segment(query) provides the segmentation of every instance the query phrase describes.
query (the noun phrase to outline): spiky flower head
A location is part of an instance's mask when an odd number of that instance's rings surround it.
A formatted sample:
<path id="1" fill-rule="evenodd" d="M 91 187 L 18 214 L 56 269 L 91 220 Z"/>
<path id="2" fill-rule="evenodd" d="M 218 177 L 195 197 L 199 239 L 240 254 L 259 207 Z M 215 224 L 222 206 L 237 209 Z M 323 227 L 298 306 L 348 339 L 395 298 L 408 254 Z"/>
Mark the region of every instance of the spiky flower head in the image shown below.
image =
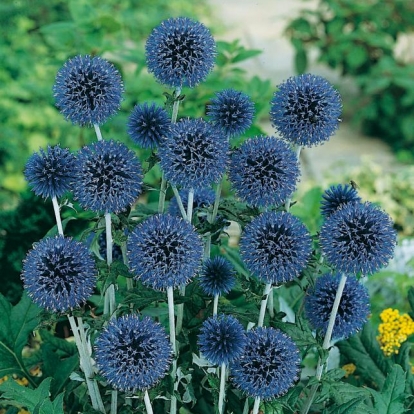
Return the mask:
<path id="1" fill-rule="evenodd" d="M 339 94 L 332 86 L 329 82 L 322 77 L 309 74 L 303 74 L 290 78 L 279 86 L 273 97 L 271 104 L 270 118 L 273 125 L 283 138 L 297 145 L 309 147 L 325 142 L 332 136 L 338 127 L 339 122 L 342 109 L 341 99 Z"/>
<path id="2" fill-rule="evenodd" d="M 221 315 L 211 317 L 204 321 L 198 339 L 199 348 L 204 357 L 211 363 L 215 365 L 228 364 L 239 358 L 243 351 L 246 344 L 246 336 L 244 328 L 236 318 L 230 315 Z"/>
<path id="3" fill-rule="evenodd" d="M 199 276 L 199 283 L 202 290 L 208 295 L 214 296 L 229 293 L 236 283 L 235 270 L 232 264 L 226 259 L 220 256 L 215 256 L 214 258 L 210 258 L 205 261 Z"/>
<path id="4" fill-rule="evenodd" d="M 209 30 L 201 23 L 185 17 L 171 18 L 164 21 L 158 26 L 154 28 L 147 40 L 145 48 L 146 52 L 146 60 L 148 69 L 160 83 L 173 87 L 177 87 L 188 86 L 192 88 L 204 80 L 213 68 L 216 54 L 216 46 L 213 38 Z"/>
<path id="5" fill-rule="evenodd" d="M 145 103 L 135 106 L 129 118 L 127 126 L 127 131 L 133 141 L 142 148 L 157 148 L 161 141 L 169 132 L 171 121 L 166 110 L 153 103 L 151 104 Z"/>
<path id="6" fill-rule="evenodd" d="M 194 213 L 197 209 L 206 208 L 213 205 L 215 200 L 215 193 L 212 189 L 208 188 L 204 188 L 200 189 L 197 189 L 194 191 L 193 206 Z M 169 214 L 181 217 L 181 214 L 176 197 L 173 197 L 170 202 L 168 209 Z M 189 191 L 185 189 L 178 191 L 185 210 L 187 210 L 188 200 L 188 195 Z"/>
<path id="7" fill-rule="evenodd" d="M 354 276 L 348 276 L 345 285 L 340 302 L 332 334 L 332 339 L 346 339 L 361 329 L 367 320 L 370 313 L 370 305 L 368 291 Z M 305 314 L 313 329 L 317 330 L 323 335 L 325 335 L 328 325 L 336 294 L 339 284 L 342 275 L 329 273 L 318 278 L 313 288 L 309 290 L 308 294 L 305 299 Z"/>
<path id="8" fill-rule="evenodd" d="M 229 169 L 229 178 L 238 196 L 244 201 L 253 206 L 262 207 L 267 207 L 281 204 L 295 191 L 300 175 L 299 163 L 295 154 L 286 143 L 281 140 L 274 137 L 259 136 L 255 138 L 247 140 L 232 154 Z"/>
<path id="9" fill-rule="evenodd" d="M 339 208 L 348 203 L 361 202 L 361 199 L 358 195 L 357 191 L 351 186 L 347 184 L 343 186 L 340 184 L 336 186 L 331 186 L 322 196 L 323 200 L 321 202 L 321 213 L 324 218 L 328 218 L 332 214 Z"/>
<path id="10" fill-rule="evenodd" d="M 393 254 L 396 243 L 396 233 L 391 219 L 384 211 L 370 203 L 351 203 L 343 206 L 325 220 L 320 232 L 320 243 L 323 254 L 330 265 L 334 267 L 336 271 L 348 274 L 355 274 L 360 272 L 365 275 L 370 275 L 387 265 Z"/>
<path id="11" fill-rule="evenodd" d="M 118 112 L 122 99 L 123 89 L 123 85 L 119 71 L 110 63 L 106 60 L 99 57 L 92 57 L 88 55 L 83 56 L 79 55 L 65 62 L 64 66 L 58 71 L 53 89 L 56 105 L 65 118 L 73 123 L 81 126 L 86 125 L 101 125 L 111 116 Z"/>
<path id="12" fill-rule="evenodd" d="M 268 327 L 261 327 L 253 329 L 247 333 L 247 343 L 243 353 L 231 366 L 231 380 L 238 388 L 251 397 L 258 397 L 263 400 L 267 400 L 284 395 L 294 384 L 299 378 L 300 364 L 301 360 L 298 348 L 291 338 L 279 330 Z"/>
<path id="13" fill-rule="evenodd" d="M 44 198 L 60 197 L 66 192 L 70 190 L 70 184 L 73 178 L 73 172 L 76 160 L 75 156 L 67 149 L 63 149 L 58 145 L 48 147 L 46 152 L 42 149 L 38 152 L 33 154 L 27 162 L 24 173 L 25 177 L 35 194 Z"/>
<path id="14" fill-rule="evenodd" d="M 164 290 L 169 287 L 176 288 L 187 284 L 192 277 L 197 273 L 200 267 L 203 254 L 203 243 L 193 226 L 180 218 L 166 214 L 152 216 L 141 223 L 128 235 L 127 248 L 130 269 L 137 279 L 141 280 L 143 284 L 157 290 Z"/>
<path id="15" fill-rule="evenodd" d="M 287 212 L 265 212 L 252 220 L 252 222 L 246 226 L 242 234 L 240 242 L 240 250 L 241 258 L 250 272 L 264 282 L 278 285 L 290 281 L 301 274 L 306 266 L 311 254 L 311 238 L 306 228 L 298 218 Z"/>
<path id="16" fill-rule="evenodd" d="M 107 259 L 107 248 L 106 231 L 104 231 L 99 234 L 98 239 L 98 246 L 99 254 L 102 258 L 102 259 L 106 261 Z M 114 260 L 118 260 L 122 261 L 123 259 L 122 251 L 120 246 L 116 244 L 112 244 L 112 259 Z"/>
<path id="17" fill-rule="evenodd" d="M 217 93 L 215 98 L 211 99 L 211 104 L 207 106 L 207 114 L 210 118 L 212 123 L 216 125 L 222 129 L 227 137 L 233 137 L 243 134 L 251 125 L 253 121 L 254 111 L 254 105 L 249 96 L 242 92 L 231 89 L 226 89 Z"/>
<path id="18" fill-rule="evenodd" d="M 164 140 L 159 149 L 160 165 L 165 174 L 166 179 L 174 185 L 186 188 L 204 188 L 220 180 L 225 170 L 228 158 L 228 142 L 222 138 L 222 132 L 212 125 L 200 119 L 185 119 L 171 126 L 171 132 L 168 137 Z"/>
<path id="19" fill-rule="evenodd" d="M 122 143 L 111 140 L 103 140 L 84 147 L 78 152 L 75 172 L 76 178 L 74 182 L 74 195 L 83 208 L 91 210 L 95 212 L 112 212 L 117 213 L 123 211 L 135 202 L 141 192 L 142 174 L 142 169 L 139 161 L 134 152 L 130 150 Z"/>
<path id="20" fill-rule="evenodd" d="M 95 343 L 95 358 L 99 371 L 111 386 L 121 391 L 131 391 L 135 393 L 138 390 L 143 391 L 152 387 L 165 376 L 170 366 L 172 358 L 172 349 L 165 331 L 161 325 L 152 321 L 149 317 L 140 318 L 136 315 L 126 315 L 116 319 L 112 319 L 99 335 Z"/>
<path id="21" fill-rule="evenodd" d="M 65 312 L 78 307 L 87 301 L 93 293 L 96 281 L 97 272 L 94 261 L 86 245 L 69 238 L 59 236 L 51 238 L 46 238 L 33 245 L 33 249 L 29 251 L 23 264 L 22 279 L 29 296 L 37 305 L 49 311 L 56 312 Z"/>

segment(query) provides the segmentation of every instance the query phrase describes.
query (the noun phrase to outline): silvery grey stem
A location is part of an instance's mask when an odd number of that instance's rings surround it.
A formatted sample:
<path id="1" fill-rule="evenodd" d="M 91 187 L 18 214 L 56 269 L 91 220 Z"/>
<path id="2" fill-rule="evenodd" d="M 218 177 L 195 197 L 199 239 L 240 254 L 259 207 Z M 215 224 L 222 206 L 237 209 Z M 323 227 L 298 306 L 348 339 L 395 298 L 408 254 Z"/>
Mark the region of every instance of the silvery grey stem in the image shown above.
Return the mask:
<path id="1" fill-rule="evenodd" d="M 174 305 L 173 288 L 168 286 L 167 291 L 168 306 L 169 314 L 170 341 L 173 351 L 173 361 L 172 366 L 173 366 L 171 374 L 172 378 L 174 382 L 174 391 L 178 388 L 178 384 L 176 380 L 177 374 L 177 356 L 176 339 L 175 330 L 176 332 L 175 324 Z M 176 414 L 177 410 L 177 401 L 176 397 L 172 394 L 171 399 L 171 403 L 170 414 Z"/>
<path id="2" fill-rule="evenodd" d="M 221 366 L 220 379 L 220 384 L 219 399 L 218 406 L 219 414 L 223 414 L 224 412 L 224 407 L 225 389 L 226 369 L 226 364 L 222 362 Z"/>
<path id="3" fill-rule="evenodd" d="M 58 233 L 62 236 L 64 235 L 63 230 L 63 228 L 60 213 L 60 209 L 56 196 L 52 197 L 52 202 L 58 230 Z"/>
<path id="4" fill-rule="evenodd" d="M 144 395 L 144 401 L 147 413 L 148 414 L 153 414 L 153 411 L 151 403 L 148 392 L 149 391 L 145 390 Z"/>
<path id="5" fill-rule="evenodd" d="M 296 156 L 299 164 L 300 166 L 300 155 L 302 147 L 301 145 L 297 145 L 295 148 Z M 290 197 L 286 200 L 285 205 L 285 209 L 288 213 L 290 209 L 291 197 Z"/>
<path id="6" fill-rule="evenodd" d="M 219 296 L 217 293 L 214 297 L 213 304 L 213 316 L 216 316 L 218 312 L 218 302 Z"/>
<path id="7" fill-rule="evenodd" d="M 260 397 L 256 397 L 254 402 L 253 411 L 252 409 L 252 414 L 258 414 L 259 409 L 260 405 Z"/>
<path id="8" fill-rule="evenodd" d="M 93 126 L 94 126 L 95 131 L 98 141 L 102 141 L 103 139 L 100 128 L 98 124 L 94 124 Z"/>
<path id="9" fill-rule="evenodd" d="M 180 210 L 182 217 L 185 220 L 187 220 L 187 214 L 183 205 L 181 197 L 177 189 L 177 187 L 172 185 L 172 188 L 177 201 L 178 206 Z"/>
<path id="10" fill-rule="evenodd" d="M 340 303 L 347 278 L 346 274 L 342 274 L 337 290 L 333 306 L 331 312 L 326 333 L 324 338 L 323 345 L 322 344 L 323 349 L 329 349 L 331 342 L 332 334 L 336 318 Z M 300 414 L 307 414 L 312 404 L 316 394 L 319 384 L 314 384 L 311 389 L 307 399 L 302 407 Z M 325 364 L 322 363 L 320 358 L 319 358 L 315 376 L 320 382 L 323 373 Z"/>
<path id="11" fill-rule="evenodd" d="M 263 326 L 264 318 L 266 310 L 267 301 L 268 301 L 269 294 L 272 290 L 272 286 L 269 282 L 269 284 L 266 284 L 264 289 L 262 298 L 261 305 L 258 322 L 258 327 L 262 327 Z"/>
<path id="12" fill-rule="evenodd" d="M 195 189 L 191 188 L 188 193 L 188 197 L 187 212 L 187 219 L 191 224 L 192 218 L 193 209 L 194 195 L 194 190 Z"/>
<path id="13" fill-rule="evenodd" d="M 110 284 L 105 291 L 104 304 L 104 314 L 109 314 L 111 318 L 115 317 L 116 304 L 115 293 L 115 288 L 114 284 Z M 111 213 L 105 213 L 106 248 L 107 264 L 109 268 L 112 263 L 112 255 L 113 245 L 111 219 Z"/>

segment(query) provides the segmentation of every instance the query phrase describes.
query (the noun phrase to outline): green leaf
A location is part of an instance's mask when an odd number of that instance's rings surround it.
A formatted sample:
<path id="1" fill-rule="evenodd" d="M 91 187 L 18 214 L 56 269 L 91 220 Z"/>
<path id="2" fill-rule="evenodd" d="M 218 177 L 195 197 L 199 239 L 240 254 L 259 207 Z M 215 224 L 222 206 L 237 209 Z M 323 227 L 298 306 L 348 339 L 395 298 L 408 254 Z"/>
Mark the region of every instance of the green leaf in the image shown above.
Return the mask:
<path id="1" fill-rule="evenodd" d="M 327 411 L 326 414 L 355 414 L 357 409 L 360 407 L 364 399 L 364 397 L 358 397 L 352 399 L 345 403 L 338 406 L 336 405 Z M 365 405 L 364 409 L 367 408 Z M 364 411 L 365 413 L 368 411 Z"/>
<path id="2" fill-rule="evenodd" d="M 39 316 L 41 309 L 31 301 L 29 297 L 24 293 L 21 300 L 16 306 L 12 308 L 5 298 L 0 294 L 1 323 L 0 328 L 0 377 L 13 373 L 20 373 L 27 376 L 27 374 L 22 359 L 22 351 L 28 340 L 29 336 L 39 323 Z"/>
<path id="3" fill-rule="evenodd" d="M 342 355 L 345 356 L 348 361 L 353 363 L 357 366 L 358 374 L 380 388 L 383 386 L 387 373 L 391 370 L 392 364 L 390 360 L 385 358 L 380 348 L 374 331 L 370 323 L 367 323 L 361 332 L 345 341 L 341 341 L 336 344 L 338 347 Z"/>
<path id="4" fill-rule="evenodd" d="M 308 65 L 306 49 L 300 48 L 296 50 L 295 59 L 295 67 L 297 74 L 301 74 L 305 73 Z"/>
<path id="5" fill-rule="evenodd" d="M 46 378 L 36 389 L 32 389 L 25 387 L 23 387 L 14 381 L 10 380 L 0 384 L 0 392 L 2 392 L 2 399 L 7 400 L 9 404 L 16 405 L 19 407 L 26 407 L 31 413 L 48 414 L 64 414 L 63 407 L 63 394 L 59 394 L 53 403 L 49 400 L 49 391 L 52 379 L 53 378 Z"/>
<path id="6" fill-rule="evenodd" d="M 232 63 L 238 63 L 242 61 L 247 60 L 256 56 L 262 53 L 262 51 L 260 50 L 251 50 L 241 49 L 232 59 Z"/>
<path id="7" fill-rule="evenodd" d="M 377 410 L 378 413 L 385 414 L 401 414 L 406 412 L 403 403 L 405 399 L 405 381 L 406 377 L 402 369 L 399 365 L 394 365 L 390 373 L 389 373 L 380 393 L 374 390 L 370 390 L 374 398 L 374 406 Z"/>

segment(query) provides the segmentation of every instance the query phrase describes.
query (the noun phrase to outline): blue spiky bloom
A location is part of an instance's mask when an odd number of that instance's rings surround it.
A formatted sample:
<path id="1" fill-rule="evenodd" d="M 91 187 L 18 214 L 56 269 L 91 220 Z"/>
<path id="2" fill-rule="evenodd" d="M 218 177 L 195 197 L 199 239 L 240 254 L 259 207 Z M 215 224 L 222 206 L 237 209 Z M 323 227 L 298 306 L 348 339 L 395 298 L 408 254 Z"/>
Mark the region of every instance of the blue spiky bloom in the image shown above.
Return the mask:
<path id="1" fill-rule="evenodd" d="M 24 173 L 25 177 L 35 194 L 44 198 L 60 197 L 66 192 L 70 190 L 70 184 L 74 176 L 73 172 L 76 160 L 74 155 L 67 149 L 63 149 L 58 145 L 48 147 L 46 152 L 42 149 L 38 152 L 33 154 L 27 162 Z"/>
<path id="2" fill-rule="evenodd" d="M 93 293 L 96 281 L 97 272 L 93 258 L 89 252 L 87 246 L 70 238 L 60 236 L 51 238 L 46 238 L 33 245 L 33 249 L 29 251 L 23 264 L 22 278 L 25 288 L 33 302 L 46 310 L 54 312 L 65 312 L 78 307 L 87 301 Z"/>
<path id="3" fill-rule="evenodd" d="M 153 321 L 148 317 L 141 318 L 136 315 L 126 315 L 116 319 L 112 319 L 99 335 L 95 343 L 95 358 L 99 371 L 111 386 L 121 391 L 143 391 L 152 387 L 165 376 L 170 366 L 172 358 L 172 349 L 165 331 L 161 325 Z"/>
<path id="4" fill-rule="evenodd" d="M 351 186 L 347 184 L 343 186 L 340 184 L 336 186 L 332 186 L 328 189 L 325 192 L 322 196 L 323 200 L 321 202 L 321 213 L 324 218 L 328 217 L 332 214 L 339 208 L 348 203 L 361 202 L 361 199 L 358 195 L 357 191 Z"/>
<path id="5" fill-rule="evenodd" d="M 129 206 L 133 204 L 141 193 L 142 175 L 142 169 L 139 161 L 134 152 L 130 150 L 122 143 L 111 140 L 103 140 L 84 147 L 78 152 L 75 172 L 76 174 L 76 179 L 74 183 L 74 195 L 83 208 L 96 212 L 110 212 L 117 213 L 123 211 Z"/>
<path id="6" fill-rule="evenodd" d="M 180 218 L 166 214 L 152 216 L 137 226 L 128 237 L 127 245 L 129 264 L 132 273 L 145 285 L 157 290 L 164 290 L 169 287 L 176 288 L 187 284 L 192 277 L 197 273 L 200 267 L 203 254 L 203 242 L 193 226 Z"/>
<path id="7" fill-rule="evenodd" d="M 211 99 L 211 104 L 207 106 L 207 113 L 212 123 L 221 128 L 224 132 L 226 137 L 232 137 L 241 135 L 250 127 L 253 121 L 254 111 L 254 105 L 249 96 L 233 89 L 226 89 L 217 93 L 215 98 Z"/>
<path id="8" fill-rule="evenodd" d="M 323 254 L 328 262 L 336 271 L 348 274 L 355 274 L 360 272 L 364 275 L 370 275 L 387 265 L 393 254 L 396 243 L 396 232 L 393 228 L 392 220 L 384 211 L 370 203 L 351 203 L 342 207 L 325 220 L 320 232 L 320 243 Z"/>
<path id="9" fill-rule="evenodd" d="M 231 373 L 231 380 L 238 388 L 251 397 L 258 397 L 263 400 L 267 400 L 281 396 L 289 390 L 299 378 L 300 364 L 301 360 L 298 348 L 291 338 L 279 330 L 268 327 L 260 327 L 247 332 L 247 343 L 243 353 L 230 367 Z"/>
<path id="10" fill-rule="evenodd" d="M 211 317 L 204 321 L 198 339 L 198 343 L 200 351 L 209 362 L 215 365 L 228 364 L 240 357 L 244 350 L 246 343 L 246 336 L 244 328 L 236 318 L 230 315 L 220 315 Z"/>
<path id="11" fill-rule="evenodd" d="M 194 190 L 193 207 L 194 211 L 201 208 L 207 208 L 214 205 L 215 199 L 215 193 L 212 189 L 206 188 L 198 189 Z M 174 196 L 171 200 L 168 209 L 169 214 L 181 217 L 181 214 L 176 197 Z M 184 189 L 179 191 L 179 194 L 185 210 L 187 210 L 188 200 L 188 190 Z"/>
<path id="12" fill-rule="evenodd" d="M 232 155 L 229 170 L 229 178 L 238 196 L 244 201 L 253 206 L 262 207 L 267 207 L 282 204 L 296 190 L 296 186 L 300 176 L 300 168 L 296 155 L 285 142 L 274 137 L 261 136 L 245 141 Z"/>
<path id="13" fill-rule="evenodd" d="M 275 93 L 271 102 L 270 118 L 273 125 L 283 138 L 297 145 L 308 147 L 320 144 L 328 140 L 338 128 L 342 107 L 340 95 L 332 86 L 329 82 L 322 77 L 309 74 L 303 74 L 301 75 L 292 77 L 280 85 Z"/>
<path id="14" fill-rule="evenodd" d="M 152 104 L 144 103 L 134 107 L 127 124 L 127 131 L 133 141 L 142 148 L 154 148 L 158 146 L 163 138 L 169 133 L 171 122 L 167 112 L 162 108 L 153 103 Z"/>
<path id="15" fill-rule="evenodd" d="M 107 259 L 107 246 L 106 235 L 106 231 L 104 231 L 99 234 L 98 239 L 98 243 L 99 253 L 102 258 L 106 261 Z M 120 246 L 116 244 L 112 244 L 112 259 L 114 260 L 118 260 L 122 261 L 123 259 L 122 251 Z"/>
<path id="16" fill-rule="evenodd" d="M 192 88 L 204 80 L 213 68 L 216 54 L 216 46 L 213 38 L 209 30 L 201 23 L 185 17 L 171 18 L 164 21 L 158 26 L 154 28 L 147 40 L 145 48 L 147 65 L 149 72 L 153 74 L 160 83 L 173 87 L 177 87 L 188 86 Z"/>
<path id="17" fill-rule="evenodd" d="M 214 296 L 229 293 L 236 283 L 236 273 L 232 264 L 226 259 L 220 256 L 214 256 L 216 257 L 207 259 L 203 264 L 203 266 L 199 276 L 199 283 L 202 290 L 208 295 Z"/>
<path id="18" fill-rule="evenodd" d="M 367 320 L 370 313 L 370 308 L 369 295 L 367 289 L 353 276 L 348 276 L 346 281 L 335 321 L 332 337 L 334 339 L 346 339 L 361 329 Z M 305 314 L 312 327 L 323 335 L 325 335 L 327 329 L 337 290 L 342 275 L 329 273 L 318 278 L 313 288 L 309 290 L 308 294 L 305 298 Z"/>
<path id="19" fill-rule="evenodd" d="M 99 57 L 92 57 L 88 55 L 82 56 L 79 55 L 65 62 L 64 66 L 58 71 L 53 89 L 56 105 L 65 118 L 73 123 L 81 126 L 94 124 L 101 125 L 111 116 L 118 112 L 122 99 L 123 89 L 123 85 L 119 71 L 110 63 L 106 60 Z"/>
<path id="20" fill-rule="evenodd" d="M 160 165 L 165 174 L 166 179 L 174 185 L 186 188 L 204 188 L 219 181 L 224 173 L 228 159 L 228 142 L 222 138 L 222 132 L 217 128 L 201 119 L 185 119 L 171 126 L 171 133 L 163 142 L 159 149 Z"/>
<path id="21" fill-rule="evenodd" d="M 240 243 L 240 251 L 241 257 L 248 270 L 262 281 L 276 285 L 287 282 L 300 275 L 306 266 L 311 254 L 311 238 L 305 226 L 298 218 L 287 212 L 266 212 L 253 219 L 251 223 L 246 226 L 241 236 Z"/>

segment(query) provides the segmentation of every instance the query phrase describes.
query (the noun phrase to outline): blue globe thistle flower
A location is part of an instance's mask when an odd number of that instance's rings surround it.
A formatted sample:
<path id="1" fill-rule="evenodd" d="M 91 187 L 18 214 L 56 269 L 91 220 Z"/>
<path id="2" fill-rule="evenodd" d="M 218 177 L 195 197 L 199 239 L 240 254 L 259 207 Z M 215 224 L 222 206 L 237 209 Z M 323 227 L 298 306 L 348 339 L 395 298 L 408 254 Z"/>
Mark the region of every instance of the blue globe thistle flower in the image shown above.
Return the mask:
<path id="1" fill-rule="evenodd" d="M 173 87 L 189 86 L 191 88 L 202 82 L 213 68 L 216 54 L 216 48 L 214 40 L 209 31 L 202 23 L 194 21 L 185 17 L 167 19 L 154 29 L 148 38 L 145 46 L 146 54 L 146 60 L 148 69 L 160 83 Z"/>
<path id="2" fill-rule="evenodd" d="M 128 237 L 127 246 L 130 269 L 137 279 L 141 280 L 143 284 L 157 290 L 164 290 L 169 287 L 176 288 L 187 284 L 192 277 L 197 273 L 200 267 L 203 254 L 203 242 L 191 224 L 178 217 L 163 214 L 150 217 L 136 227 Z"/>
<path id="3" fill-rule="evenodd" d="M 95 343 L 95 358 L 99 371 L 111 386 L 121 391 L 131 391 L 135 393 L 138 390 L 143 391 L 152 387 L 165 376 L 170 366 L 172 358 L 172 349 L 165 331 L 161 325 L 152 321 L 149 317 L 141 318 L 136 315 L 126 315 L 116 319 L 112 319 L 99 335 Z"/>
<path id="4" fill-rule="evenodd" d="M 357 203 L 361 202 L 361 198 L 358 195 L 357 191 L 351 186 L 347 184 L 343 186 L 340 184 L 336 186 L 331 186 L 322 196 L 323 200 L 321 202 L 321 213 L 324 218 L 327 218 L 345 204 L 357 202 Z"/>
<path id="5" fill-rule="evenodd" d="M 98 235 L 98 240 L 99 253 L 102 257 L 106 262 L 107 258 L 107 250 L 106 231 L 104 231 Z M 123 260 L 122 251 L 120 246 L 116 244 L 113 244 L 112 249 L 112 259 L 114 260 L 118 260 L 122 261 Z"/>
<path id="6" fill-rule="evenodd" d="M 332 337 L 334 339 L 346 339 L 361 329 L 367 320 L 370 313 L 370 305 L 368 291 L 354 276 L 348 276 L 346 282 L 335 321 Z M 325 335 L 329 321 L 341 275 L 329 273 L 318 278 L 313 289 L 311 289 L 305 299 L 305 314 L 312 327 Z"/>
<path id="7" fill-rule="evenodd" d="M 287 212 L 266 212 L 253 219 L 251 223 L 245 227 L 240 240 L 240 253 L 243 261 L 250 272 L 264 282 L 278 285 L 292 280 L 300 274 L 306 266 L 311 254 L 311 238 L 306 228 L 299 219 Z"/>
<path id="8" fill-rule="evenodd" d="M 211 100 L 211 104 L 207 106 L 207 114 L 213 123 L 222 129 L 227 137 L 233 137 L 243 134 L 251 125 L 253 121 L 254 111 L 254 105 L 249 96 L 233 89 L 226 89 L 216 94 L 216 97 Z"/>
<path id="9" fill-rule="evenodd" d="M 94 261 L 88 250 L 87 246 L 70 238 L 66 238 L 62 236 L 51 238 L 46 238 L 34 244 L 33 249 L 29 251 L 23 264 L 22 278 L 25 288 L 33 302 L 46 310 L 54 312 L 65 312 L 78 307 L 87 301 L 93 293 L 96 281 L 97 272 Z"/>
<path id="10" fill-rule="evenodd" d="M 320 232 L 320 243 L 322 251 L 328 263 L 334 267 L 336 271 L 348 274 L 355 274 L 361 272 L 365 275 L 370 275 L 387 265 L 393 254 L 396 243 L 396 233 L 391 219 L 384 211 L 369 203 L 351 203 L 343 206 L 325 220 Z"/>
<path id="11" fill-rule="evenodd" d="M 232 155 L 229 170 L 229 178 L 238 196 L 244 201 L 251 205 L 259 207 L 266 207 L 282 204 L 296 189 L 296 185 L 300 176 L 300 168 L 297 158 L 295 154 L 286 143 L 279 139 L 272 137 L 261 136 L 245 141 Z"/>
<path id="12" fill-rule="evenodd" d="M 83 208 L 91 210 L 95 212 L 112 212 L 117 213 L 122 211 L 135 202 L 141 192 L 142 174 L 141 166 L 134 152 L 128 149 L 124 144 L 112 140 L 106 141 L 103 140 L 84 147 L 78 152 L 76 168 L 76 179 L 74 183 L 74 194 Z"/>
<path id="13" fill-rule="evenodd" d="M 278 86 L 278 91 L 274 94 L 271 104 L 270 118 L 273 125 L 283 138 L 295 144 L 307 147 L 310 147 L 327 141 L 334 133 L 338 127 L 339 122 L 342 109 L 341 99 L 339 93 L 324 78 L 310 74 L 305 74 L 292 77 L 285 82 Z"/>
<path id="14" fill-rule="evenodd" d="M 235 386 L 251 397 L 258 397 L 263 400 L 267 400 L 284 395 L 294 384 L 299 378 L 300 364 L 301 360 L 298 348 L 291 338 L 279 330 L 272 328 L 260 327 L 247 332 L 247 343 L 243 353 L 231 366 L 231 379 Z"/>
<path id="15" fill-rule="evenodd" d="M 135 106 L 129 118 L 127 126 L 128 133 L 133 141 L 138 145 L 144 148 L 154 148 L 158 146 L 163 138 L 168 134 L 171 125 L 171 121 L 166 111 L 153 103 L 150 105 L 145 103 L 140 105 Z"/>
<path id="16" fill-rule="evenodd" d="M 246 335 L 243 327 L 237 319 L 229 314 L 211 317 L 204 321 L 198 339 L 198 343 L 200 351 L 209 362 L 215 365 L 228 364 L 239 358 L 243 352 L 246 344 Z"/>
<path id="17" fill-rule="evenodd" d="M 201 189 L 197 189 L 194 191 L 193 208 L 194 211 L 199 208 L 207 208 L 210 206 L 214 205 L 215 199 L 215 193 L 212 189 L 205 188 Z M 172 215 L 181 217 L 181 214 L 176 197 L 173 197 L 169 203 L 168 212 Z M 179 190 L 179 194 L 182 202 L 185 209 L 187 209 L 188 201 L 188 190 Z"/>
<path id="18" fill-rule="evenodd" d="M 67 149 L 63 149 L 58 145 L 54 146 L 48 146 L 46 153 L 42 148 L 39 152 L 33 154 L 27 162 L 24 173 L 25 177 L 35 194 L 44 198 L 60 197 L 66 192 L 70 190 L 70 184 L 74 176 L 73 172 L 76 160 L 75 156 Z"/>
<path id="19" fill-rule="evenodd" d="M 159 148 L 160 165 L 165 174 L 166 179 L 174 185 L 186 188 L 204 188 L 220 180 L 225 170 L 228 158 L 228 142 L 222 139 L 222 133 L 212 125 L 200 119 L 186 119 L 172 125 L 171 129 L 171 133 Z"/>
<path id="20" fill-rule="evenodd" d="M 235 270 L 232 264 L 226 259 L 220 256 L 215 257 L 207 260 L 203 263 L 203 266 L 199 276 L 199 283 L 202 290 L 208 295 L 214 296 L 229 293 L 234 286 L 236 282 Z"/>
<path id="21" fill-rule="evenodd" d="M 65 118 L 73 123 L 81 126 L 86 125 L 101 125 L 111 116 L 118 112 L 122 100 L 123 86 L 120 74 L 116 68 L 106 60 L 99 57 L 92 57 L 88 55 L 82 56 L 79 55 L 65 62 L 64 66 L 58 71 L 53 89 L 54 94 L 56 101 L 56 105 Z"/>

